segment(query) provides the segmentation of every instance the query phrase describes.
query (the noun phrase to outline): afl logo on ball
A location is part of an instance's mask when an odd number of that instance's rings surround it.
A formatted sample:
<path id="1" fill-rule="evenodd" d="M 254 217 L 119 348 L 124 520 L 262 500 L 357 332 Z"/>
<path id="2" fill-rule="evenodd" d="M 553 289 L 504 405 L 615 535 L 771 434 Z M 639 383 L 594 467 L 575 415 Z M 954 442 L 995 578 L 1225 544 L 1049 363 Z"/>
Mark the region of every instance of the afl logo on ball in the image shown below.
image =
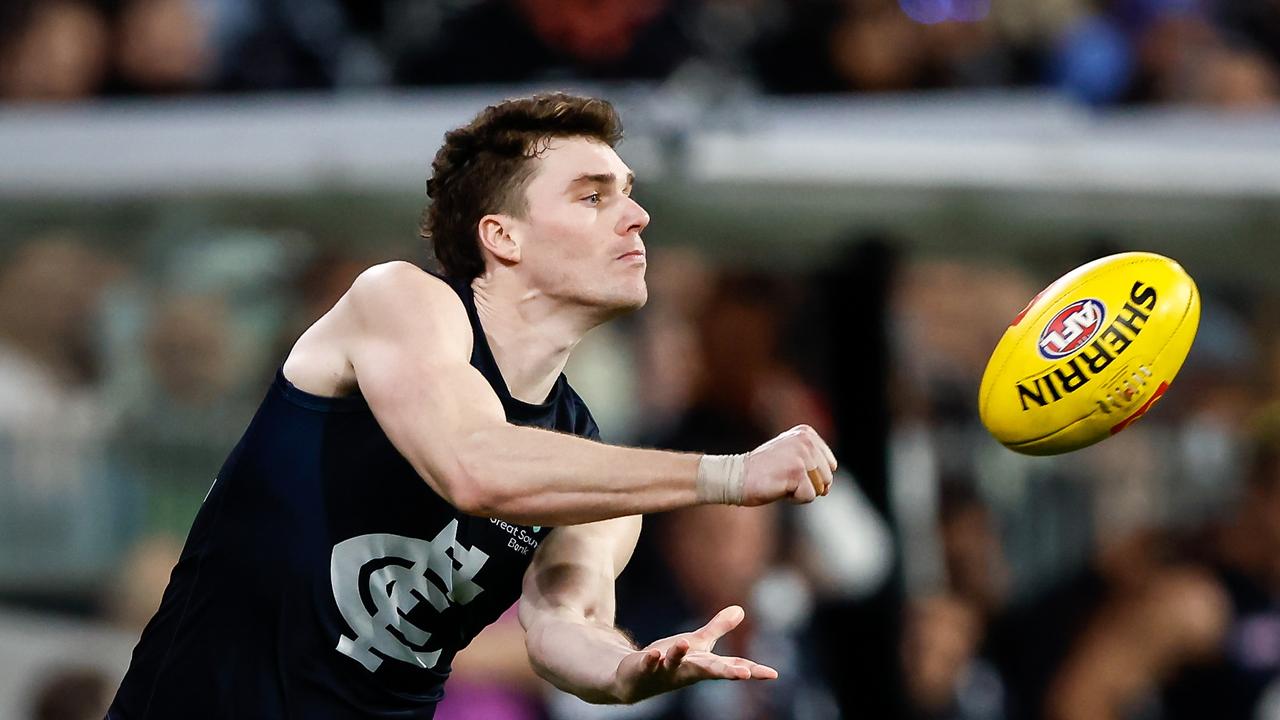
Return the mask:
<path id="1" fill-rule="evenodd" d="M 1040 354 L 1046 359 L 1055 360 L 1063 358 L 1075 352 L 1086 345 L 1094 336 L 1102 326 L 1106 311 L 1102 301 L 1090 298 L 1077 301 L 1058 312 L 1047 324 L 1041 334 L 1038 345 Z"/>

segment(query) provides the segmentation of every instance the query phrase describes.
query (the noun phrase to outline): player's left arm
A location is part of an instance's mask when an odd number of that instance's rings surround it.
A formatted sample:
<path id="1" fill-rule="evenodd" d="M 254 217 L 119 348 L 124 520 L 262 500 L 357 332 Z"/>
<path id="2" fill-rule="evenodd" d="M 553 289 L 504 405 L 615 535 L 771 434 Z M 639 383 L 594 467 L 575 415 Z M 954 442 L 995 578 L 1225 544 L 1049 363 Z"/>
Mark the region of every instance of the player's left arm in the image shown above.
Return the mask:
<path id="1" fill-rule="evenodd" d="M 743 610 L 735 605 L 721 611 L 706 625 L 696 631 L 665 638 L 639 650 L 614 624 L 615 600 L 614 582 L 631 557 L 640 532 L 639 515 L 555 529 L 540 547 L 525 575 L 518 616 L 526 631 L 526 644 L 534 671 L 560 689 L 593 703 L 629 703 L 706 679 L 776 679 L 777 671 L 742 658 L 717 656 L 711 651 L 717 640 L 742 622 Z"/>

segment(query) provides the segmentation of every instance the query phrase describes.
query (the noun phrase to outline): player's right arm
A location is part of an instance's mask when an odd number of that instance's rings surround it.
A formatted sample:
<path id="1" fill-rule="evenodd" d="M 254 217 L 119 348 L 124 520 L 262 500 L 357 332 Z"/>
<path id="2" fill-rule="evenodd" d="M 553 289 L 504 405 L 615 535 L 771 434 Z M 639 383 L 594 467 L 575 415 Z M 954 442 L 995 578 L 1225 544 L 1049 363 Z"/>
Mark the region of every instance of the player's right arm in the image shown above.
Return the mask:
<path id="1" fill-rule="evenodd" d="M 462 302 L 447 284 L 407 263 L 387 263 L 364 272 L 336 309 L 339 340 L 361 391 L 388 438 L 436 492 L 464 512 L 527 524 L 568 525 L 689 506 L 707 500 L 699 485 L 700 455 L 611 446 L 574 436 L 509 424 L 498 398 L 482 375 L 469 364 L 473 333 Z M 803 426 L 787 432 L 747 456 L 741 502 L 752 506 L 785 498 L 806 503 L 829 488 L 836 461 L 820 436 Z"/>

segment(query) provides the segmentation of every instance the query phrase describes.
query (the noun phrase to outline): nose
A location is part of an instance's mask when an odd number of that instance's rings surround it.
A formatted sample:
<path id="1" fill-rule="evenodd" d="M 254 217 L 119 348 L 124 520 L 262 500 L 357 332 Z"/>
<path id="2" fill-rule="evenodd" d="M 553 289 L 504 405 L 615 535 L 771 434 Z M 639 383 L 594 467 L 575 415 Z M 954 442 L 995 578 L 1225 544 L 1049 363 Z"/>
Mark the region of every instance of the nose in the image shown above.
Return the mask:
<path id="1" fill-rule="evenodd" d="M 624 235 L 642 232 L 650 221 L 650 216 L 640 204 L 630 197 L 626 197 L 626 204 L 619 221 L 618 228 L 619 233 Z"/>

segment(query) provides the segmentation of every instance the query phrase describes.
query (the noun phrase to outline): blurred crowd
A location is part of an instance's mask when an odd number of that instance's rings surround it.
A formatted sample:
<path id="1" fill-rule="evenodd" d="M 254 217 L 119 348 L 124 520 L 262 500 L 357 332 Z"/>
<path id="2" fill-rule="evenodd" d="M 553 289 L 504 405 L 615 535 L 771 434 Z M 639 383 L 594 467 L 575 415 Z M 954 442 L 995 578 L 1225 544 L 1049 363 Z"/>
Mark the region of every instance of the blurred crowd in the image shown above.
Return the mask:
<path id="1" fill-rule="evenodd" d="M 949 88 L 1051 87 L 1090 104 L 1181 103 L 1237 108 L 1271 105 L 1280 97 L 1280 5 L 1270 0 L 800 0 L 148 0 L 4 0 L 0 5 L 0 97 L 9 102 L 206 93 L 442 86 L 463 84 L 638 80 L 677 83 L 712 97 L 736 90 L 776 93 L 886 92 Z"/>
<path id="2" fill-rule="evenodd" d="M 925 720 L 1255 720 L 1280 713 L 1280 412 L 1280 354 L 1270 302 L 1204 290 L 1207 300 L 1200 338 L 1176 386 L 1155 414 L 1116 438 L 1058 461 L 1017 457 L 992 442 L 977 423 L 972 400 L 988 353 L 1010 318 L 1041 285 L 1020 267 L 904 255 L 881 308 L 890 320 L 890 504 L 872 502 L 862 479 L 844 474 L 828 501 L 804 507 L 696 508 L 649 518 L 633 563 L 619 581 L 618 621 L 641 643 L 698 626 L 725 604 L 743 604 L 748 618 L 719 648 L 776 666 L 783 678 L 765 686 L 713 682 L 623 708 L 591 706 L 549 689 L 528 668 L 520 625 L 509 615 L 459 657 L 440 720 L 573 720 L 723 718 L 750 720 L 828 720 L 860 716 L 858 701 L 876 691 L 896 696 L 897 717 Z M 155 609 L 186 531 L 214 475 L 297 334 L 327 309 L 362 268 L 386 257 L 321 247 L 295 234 L 233 228 L 195 242 L 156 243 L 138 257 L 108 256 L 71 232 L 30 238 L 0 256 L 0 597 L 2 601 L 78 614 L 135 636 Z M 721 269 L 688 249 L 654 248 L 649 307 L 587 337 L 568 370 L 612 441 L 715 452 L 741 451 L 802 420 L 835 438 L 830 379 L 843 368 L 817 365 L 811 277 Z M 116 679 L 71 657 L 32 690 L 32 717 L 53 720 L 99 717 Z M 875 612 L 874 597 L 889 598 L 894 644 L 874 656 L 896 681 L 871 689 L 844 658 L 867 639 L 824 624 L 824 619 Z"/>

